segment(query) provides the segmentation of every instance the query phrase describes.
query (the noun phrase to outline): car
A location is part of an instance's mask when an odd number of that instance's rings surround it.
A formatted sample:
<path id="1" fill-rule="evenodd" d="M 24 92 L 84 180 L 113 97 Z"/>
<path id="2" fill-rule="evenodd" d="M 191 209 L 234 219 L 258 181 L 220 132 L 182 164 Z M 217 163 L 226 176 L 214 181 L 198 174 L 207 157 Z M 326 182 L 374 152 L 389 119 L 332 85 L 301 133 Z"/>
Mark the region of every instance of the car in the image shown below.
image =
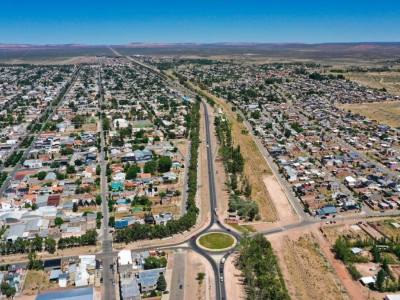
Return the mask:
<path id="1" fill-rule="evenodd" d="M 327 219 L 327 216 L 321 216 L 321 219 Z"/>
<path id="2" fill-rule="evenodd" d="M 223 282 L 224 280 L 223 276 L 220 276 L 220 281 Z"/>

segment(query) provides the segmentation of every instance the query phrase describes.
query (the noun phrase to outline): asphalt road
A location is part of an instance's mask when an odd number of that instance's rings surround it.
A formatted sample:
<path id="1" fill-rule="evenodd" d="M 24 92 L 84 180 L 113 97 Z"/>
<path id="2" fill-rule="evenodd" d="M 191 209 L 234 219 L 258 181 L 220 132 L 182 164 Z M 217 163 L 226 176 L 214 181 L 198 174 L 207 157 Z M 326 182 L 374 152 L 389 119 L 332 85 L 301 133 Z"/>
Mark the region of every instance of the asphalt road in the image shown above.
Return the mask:
<path id="1" fill-rule="evenodd" d="M 185 286 L 185 281 L 186 253 L 185 253 L 180 250 L 178 250 L 174 255 L 174 262 L 171 281 L 170 294 L 170 299 L 176 299 L 176 300 L 180 299 L 184 300 Z"/>
<path id="2" fill-rule="evenodd" d="M 114 281 L 116 269 L 114 262 L 114 256 L 112 246 L 112 235 L 109 228 L 108 222 L 109 218 L 108 201 L 108 185 L 106 173 L 107 163 L 104 150 L 106 145 L 104 132 L 101 119 L 100 120 L 100 140 L 101 147 L 99 159 L 101 170 L 101 182 L 102 214 L 103 214 L 101 238 L 102 244 L 102 252 L 101 256 L 103 268 L 103 299 L 111 300 L 116 298 L 115 289 L 116 282 Z M 102 83 L 101 82 L 101 72 L 100 70 L 98 81 L 100 98 L 99 96 L 99 109 L 102 113 L 102 103 L 104 99 Z"/>

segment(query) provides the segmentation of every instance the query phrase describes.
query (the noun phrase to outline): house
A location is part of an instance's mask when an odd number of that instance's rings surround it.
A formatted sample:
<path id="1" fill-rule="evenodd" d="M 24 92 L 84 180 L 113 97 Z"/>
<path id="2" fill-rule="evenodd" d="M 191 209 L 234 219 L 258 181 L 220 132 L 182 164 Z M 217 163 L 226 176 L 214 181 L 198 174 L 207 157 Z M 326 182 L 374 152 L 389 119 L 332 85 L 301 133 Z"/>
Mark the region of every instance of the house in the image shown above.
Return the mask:
<path id="1" fill-rule="evenodd" d="M 141 296 L 138 282 L 136 278 L 122 278 L 120 282 L 121 294 L 121 296 L 122 300 L 140 300 Z"/>
<path id="2" fill-rule="evenodd" d="M 164 182 L 173 182 L 177 181 L 177 175 L 173 172 L 165 172 L 167 173 L 163 173 L 162 177 Z"/>
<path id="3" fill-rule="evenodd" d="M 137 281 L 138 281 L 140 287 L 141 293 L 146 292 L 154 290 L 157 288 L 157 282 L 160 275 L 165 273 L 165 268 L 160 268 L 158 269 L 154 269 L 144 270 L 138 273 L 137 277 L 138 277 Z"/>
<path id="4" fill-rule="evenodd" d="M 25 160 L 23 164 L 23 166 L 27 168 L 32 169 L 42 168 L 43 164 L 42 165 L 42 160 L 36 159 L 28 159 L 30 160 Z"/>
<path id="5" fill-rule="evenodd" d="M 336 214 L 337 212 L 337 210 L 335 206 L 331 205 L 326 205 L 328 206 L 325 206 L 318 210 L 318 214 L 322 216 L 333 214 Z"/>
<path id="6" fill-rule="evenodd" d="M 153 156 L 152 152 L 151 151 L 147 149 L 142 149 L 144 150 L 136 150 L 134 151 L 135 161 L 138 162 L 144 162 L 152 160 Z"/>
<path id="7" fill-rule="evenodd" d="M 118 119 L 113 120 L 113 126 L 116 128 L 127 128 L 129 124 L 127 120 L 120 118 Z"/>
<path id="8" fill-rule="evenodd" d="M 120 250 L 118 254 L 118 261 L 119 265 L 132 265 L 132 254 L 130 250 Z"/>

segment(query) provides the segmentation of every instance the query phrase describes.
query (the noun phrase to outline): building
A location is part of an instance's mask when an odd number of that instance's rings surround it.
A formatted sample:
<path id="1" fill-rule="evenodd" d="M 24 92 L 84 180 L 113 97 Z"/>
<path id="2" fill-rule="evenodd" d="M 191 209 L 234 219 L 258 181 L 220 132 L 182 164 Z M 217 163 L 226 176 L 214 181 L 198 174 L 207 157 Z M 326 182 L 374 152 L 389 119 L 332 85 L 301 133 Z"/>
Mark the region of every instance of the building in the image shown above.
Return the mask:
<path id="1" fill-rule="evenodd" d="M 85 288 L 77 288 L 58 291 L 55 291 L 47 292 L 37 295 L 36 300 L 95 300 L 94 289 L 93 287 L 89 287 Z"/>

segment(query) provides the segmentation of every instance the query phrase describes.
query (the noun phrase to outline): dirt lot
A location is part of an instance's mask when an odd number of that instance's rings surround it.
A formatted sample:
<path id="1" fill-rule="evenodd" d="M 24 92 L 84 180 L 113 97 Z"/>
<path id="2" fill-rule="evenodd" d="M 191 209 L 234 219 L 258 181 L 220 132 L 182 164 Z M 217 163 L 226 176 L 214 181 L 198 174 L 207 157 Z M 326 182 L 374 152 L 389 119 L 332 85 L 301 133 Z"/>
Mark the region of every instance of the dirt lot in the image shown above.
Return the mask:
<path id="1" fill-rule="evenodd" d="M 243 278 L 240 271 L 235 267 L 234 262 L 237 256 L 232 255 L 226 260 L 225 264 L 224 273 L 226 274 L 225 279 L 225 287 L 227 295 L 227 299 L 243 300 L 247 298 L 246 297 L 243 281 Z"/>
<path id="2" fill-rule="evenodd" d="M 393 101 L 391 102 L 380 102 L 357 104 L 347 104 L 339 106 L 341 109 L 349 110 L 353 112 L 364 116 L 372 120 L 376 120 L 380 123 L 388 125 L 394 127 L 400 127 L 400 101 Z"/>
<path id="3" fill-rule="evenodd" d="M 187 251 L 186 264 L 187 269 L 185 273 L 187 276 L 185 280 L 186 284 L 185 285 L 187 292 L 185 292 L 185 300 L 209 300 L 213 299 L 215 294 L 214 289 L 214 277 L 212 268 L 210 264 L 202 257 L 198 254 L 192 251 Z M 201 282 L 196 279 L 198 273 L 205 273 L 205 279 Z"/>
<path id="4" fill-rule="evenodd" d="M 275 177 L 276 176 L 270 175 L 266 175 L 268 176 L 264 176 L 264 183 L 268 191 L 269 195 L 273 195 L 272 200 L 277 212 L 278 219 L 280 226 L 293 223 L 299 221 L 298 217 L 295 212 L 282 188 Z"/>
<path id="5" fill-rule="evenodd" d="M 38 291 L 49 290 L 49 289 L 58 287 L 58 285 L 56 284 L 50 283 L 48 279 L 48 275 L 43 271 L 41 271 L 29 270 L 27 273 L 24 284 L 23 293 L 26 295 L 34 295 L 38 293 Z"/>
<path id="6" fill-rule="evenodd" d="M 282 235 L 274 235 L 269 238 L 273 245 L 275 251 L 278 257 L 279 262 L 291 299 L 350 299 L 336 275 L 332 267 L 321 252 L 314 234 L 306 233 L 299 231 L 295 231 Z"/>
<path id="7" fill-rule="evenodd" d="M 264 221 L 268 221 L 272 222 L 277 220 L 277 213 L 266 187 L 263 181 L 263 177 L 272 173 L 252 137 L 247 133 L 247 129 L 244 123 L 237 121 L 237 113 L 231 110 L 231 105 L 225 101 L 193 85 L 192 85 L 200 94 L 204 94 L 212 98 L 224 111 L 232 126 L 232 135 L 234 138 L 234 142 L 236 145 L 240 145 L 242 154 L 245 160 L 245 164 L 244 173 L 252 187 L 252 191 L 251 198 L 259 203 L 261 218 Z"/>

